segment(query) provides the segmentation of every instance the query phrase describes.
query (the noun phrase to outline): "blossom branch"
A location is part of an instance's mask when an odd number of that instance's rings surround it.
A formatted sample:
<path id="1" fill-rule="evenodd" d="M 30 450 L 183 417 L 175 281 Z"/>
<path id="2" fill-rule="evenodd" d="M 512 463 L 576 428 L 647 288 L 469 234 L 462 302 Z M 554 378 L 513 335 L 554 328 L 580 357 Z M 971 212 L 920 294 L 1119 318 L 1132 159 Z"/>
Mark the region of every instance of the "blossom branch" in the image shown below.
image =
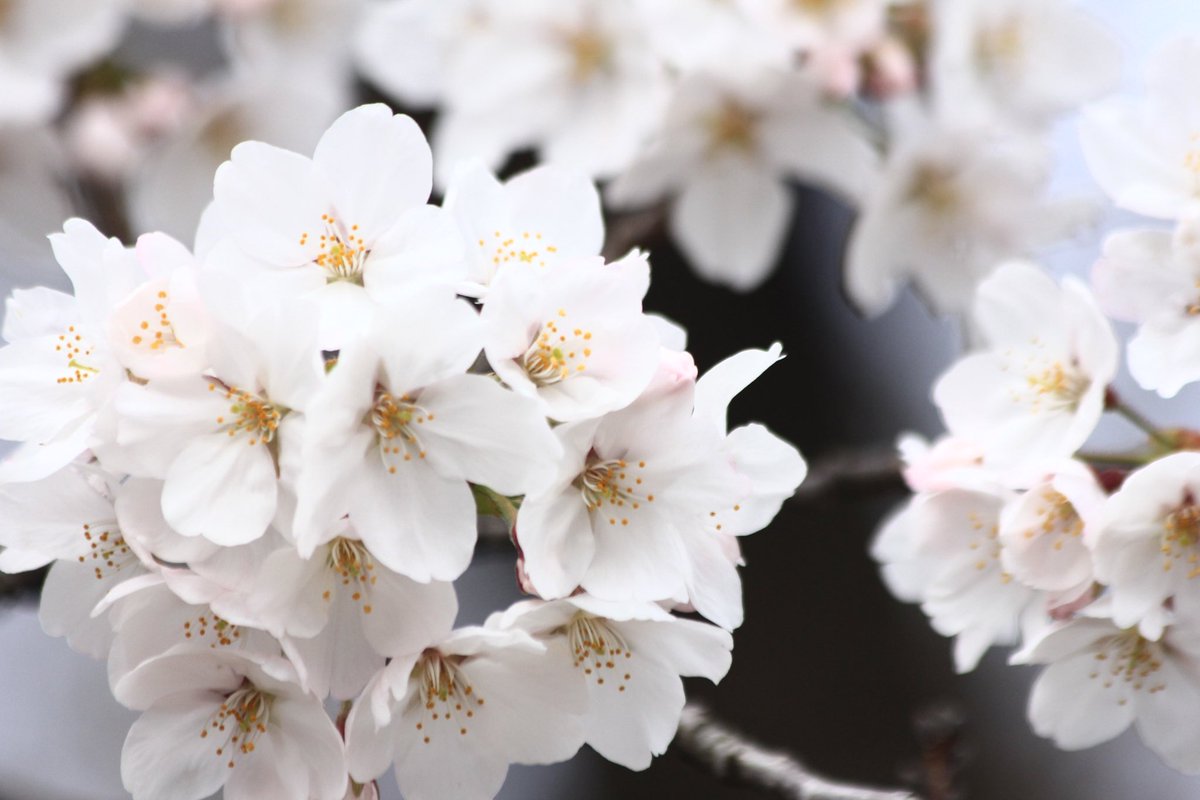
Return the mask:
<path id="1" fill-rule="evenodd" d="M 712 717 L 707 708 L 692 701 L 684 708 L 674 745 L 691 760 L 722 780 L 756 788 L 775 796 L 792 800 L 916 800 L 916 796 L 908 792 L 883 790 L 832 781 L 815 774 L 787 753 L 768 749 L 748 739 Z"/>
<path id="2" fill-rule="evenodd" d="M 849 450 L 832 454 L 815 461 L 811 466 L 807 475 L 791 499 L 795 502 L 804 502 L 817 499 L 837 490 L 848 488 L 901 487 L 901 462 L 893 448 L 879 449 Z"/>

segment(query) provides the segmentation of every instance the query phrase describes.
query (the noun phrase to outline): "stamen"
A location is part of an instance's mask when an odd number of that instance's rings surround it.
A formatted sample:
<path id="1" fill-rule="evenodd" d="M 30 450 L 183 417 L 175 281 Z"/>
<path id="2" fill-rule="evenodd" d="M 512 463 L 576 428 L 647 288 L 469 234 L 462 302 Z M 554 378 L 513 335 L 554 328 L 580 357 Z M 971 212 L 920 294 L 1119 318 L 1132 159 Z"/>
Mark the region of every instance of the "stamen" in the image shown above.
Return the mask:
<path id="1" fill-rule="evenodd" d="M 457 736 L 467 736 L 472 721 L 485 705 L 485 699 L 477 694 L 465 675 L 463 668 L 465 657 L 444 655 L 439 651 L 430 648 L 424 652 L 415 665 L 410 678 L 418 682 L 418 691 L 413 701 L 421 705 L 416 730 L 424 732 L 423 742 L 428 745 L 436 733 L 436 722 L 453 723 L 444 727 Z"/>
<path id="2" fill-rule="evenodd" d="M 633 654 L 623 637 L 604 619 L 579 611 L 566 626 L 566 632 L 575 668 L 582 668 L 589 680 L 595 678 L 597 685 L 611 685 L 615 685 L 618 692 L 625 692 L 627 683 L 633 678 Z"/>

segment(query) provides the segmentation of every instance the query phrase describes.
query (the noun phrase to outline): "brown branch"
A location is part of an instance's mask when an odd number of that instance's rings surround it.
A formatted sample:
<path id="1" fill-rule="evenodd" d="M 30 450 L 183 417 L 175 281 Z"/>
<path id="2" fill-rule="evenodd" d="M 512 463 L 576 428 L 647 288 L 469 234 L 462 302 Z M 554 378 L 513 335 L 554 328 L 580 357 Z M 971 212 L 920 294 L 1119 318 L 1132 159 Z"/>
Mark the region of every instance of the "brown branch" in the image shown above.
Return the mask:
<path id="1" fill-rule="evenodd" d="M 902 488 L 901 462 L 893 448 L 882 449 L 847 451 L 822 457 L 811 464 L 808 475 L 791 498 L 792 502 L 805 502 L 818 499 L 834 492 L 850 488 L 861 489 Z"/>
<path id="2" fill-rule="evenodd" d="M 607 262 L 624 257 L 634 246 L 645 248 L 663 233 L 669 206 L 664 202 L 639 211 L 614 215 L 607 221 L 607 233 L 602 253 Z"/>
<path id="3" fill-rule="evenodd" d="M 788 753 L 768 749 L 746 738 L 723 723 L 714 719 L 705 707 L 695 702 L 689 702 L 684 708 L 674 745 L 692 762 L 722 780 L 757 789 L 764 793 L 789 800 L 917 800 L 916 795 L 903 791 L 880 790 L 862 786 L 832 781 L 810 771 Z"/>

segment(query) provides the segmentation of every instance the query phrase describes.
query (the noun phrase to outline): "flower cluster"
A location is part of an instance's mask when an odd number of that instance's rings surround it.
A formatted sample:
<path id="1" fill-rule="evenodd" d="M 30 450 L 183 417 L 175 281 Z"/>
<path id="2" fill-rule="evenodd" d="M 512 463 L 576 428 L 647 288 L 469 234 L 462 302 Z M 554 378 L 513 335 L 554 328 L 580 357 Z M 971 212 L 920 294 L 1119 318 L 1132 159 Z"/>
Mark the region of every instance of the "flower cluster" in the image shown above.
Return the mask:
<path id="1" fill-rule="evenodd" d="M 40 288 L 17 290 L 8 301 L 0 360 L 0 437 L 22 443 L 0 467 L 0 569 L 13 573 L 51 564 L 40 607 L 45 630 L 106 661 L 113 695 L 142 714 L 125 743 L 121 775 L 136 800 L 198 800 L 224 786 L 226 797 L 334 800 L 357 795 L 392 764 L 405 798 L 489 798 L 498 791 L 510 763 L 547 763 L 569 758 L 585 743 L 616 763 L 640 770 L 672 740 L 684 702 L 681 676 L 724 677 L 741 611 L 738 537 L 764 528 L 805 475 L 800 453 L 756 423 L 729 430 L 725 413 L 731 398 L 782 357 L 779 346 L 737 354 L 698 378 L 681 329 L 642 310 L 650 264 L 638 250 L 610 263 L 598 255 L 604 234 L 596 189 L 586 177 L 545 166 L 502 183 L 480 166 L 462 171 L 441 207 L 429 205 L 433 157 L 414 121 L 375 104 L 350 111 L 334 122 L 309 157 L 254 141 L 240 144 L 218 171 L 194 251 L 158 232 L 127 247 L 75 219 L 50 241 L 75 294 Z M 519 553 L 518 576 L 529 598 L 473 627 L 457 627 L 454 582 L 473 560 L 479 513 L 504 518 Z M 324 710 L 326 698 L 344 702 L 336 724 Z M 695 611 L 715 624 L 673 613 Z"/>
<path id="2" fill-rule="evenodd" d="M 666 225 L 700 276 L 745 291 L 762 284 L 776 261 L 793 217 L 789 179 L 816 186 L 862 209 L 847 263 L 846 286 L 858 306 L 874 314 L 889 305 L 898 284 L 911 276 L 939 310 L 962 310 L 975 283 L 1000 259 L 1021 256 L 1079 221 L 1078 205 L 1046 200 L 1049 126 L 1057 117 L 1106 90 L 1115 77 L 1115 44 L 1071 0 L 936 0 L 916 3 L 897 0 L 541 0 L 511 4 L 497 0 L 385 0 L 366 13 L 357 46 L 360 68 L 374 84 L 409 105 L 438 108 L 439 179 L 450 180 L 452 166 L 466 156 L 495 165 L 516 150 L 535 149 L 546 162 L 569 165 L 608 183 L 605 198 L 612 211 L 668 206 Z"/>
<path id="3" fill-rule="evenodd" d="M 1138 386 L 1168 399 L 1200 379 L 1200 267 L 1195 186 L 1198 163 L 1195 131 L 1200 99 L 1185 76 L 1200 56 L 1200 41 L 1189 37 L 1170 42 L 1152 62 L 1144 99 L 1108 99 L 1085 110 L 1082 138 L 1091 170 L 1115 204 L 1129 211 L 1170 221 L 1175 228 L 1120 230 L 1109 236 L 1091 274 L 1091 288 L 1072 277 L 1058 283 L 1030 262 L 1006 262 L 986 279 L 975 294 L 971 320 L 978 345 L 943 374 L 933 392 L 949 433 L 931 447 L 911 438 L 900 443 L 914 496 L 885 522 L 873 547 L 889 588 L 903 600 L 919 603 L 938 632 L 955 638 L 957 668 L 971 670 L 989 646 L 1021 643 L 1013 662 L 1047 665 L 1034 684 L 1028 712 L 1035 731 L 1072 750 L 1109 740 L 1133 724 L 1146 744 L 1174 768 L 1200 774 L 1200 451 L 1200 433 L 1156 424 L 1128 406 L 1113 388 L 1121 349 L 1109 317 L 1139 326 L 1127 346 L 1128 368 Z M 1146 445 L 1130 452 L 1102 453 L 1085 449 L 1106 411 L 1122 415 L 1145 433 Z"/>

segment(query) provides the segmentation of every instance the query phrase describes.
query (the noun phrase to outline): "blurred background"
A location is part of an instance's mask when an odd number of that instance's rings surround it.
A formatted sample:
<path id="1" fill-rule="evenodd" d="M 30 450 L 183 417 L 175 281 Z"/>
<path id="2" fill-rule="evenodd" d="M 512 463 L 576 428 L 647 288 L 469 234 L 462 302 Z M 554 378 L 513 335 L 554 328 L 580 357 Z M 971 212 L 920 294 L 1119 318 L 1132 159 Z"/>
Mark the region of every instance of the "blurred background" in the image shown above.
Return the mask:
<path id="1" fill-rule="evenodd" d="M 994 649 L 973 674 L 954 675 L 949 642 L 932 631 L 918 609 L 898 603 L 886 591 L 866 550 L 880 518 L 906 495 L 899 485 L 847 488 L 788 504 L 770 528 L 744 540 L 746 624 L 737 631 L 733 668 L 719 688 L 696 682 L 688 688 L 722 718 L 765 744 L 788 750 L 814 769 L 835 778 L 894 786 L 944 773 L 961 799 L 1088 800 L 1127 798 L 1178 800 L 1200 796 L 1200 781 L 1169 770 L 1131 734 L 1081 754 L 1062 752 L 1030 731 L 1024 711 L 1033 671 L 1006 665 L 1007 652 Z M 701 371 L 738 350 L 782 341 L 788 357 L 733 403 L 730 423 L 759 420 L 799 447 L 811 463 L 859 449 L 885 452 L 905 429 L 933 436 L 941 430 L 928 388 L 960 348 L 959 331 L 954 323 L 934 318 L 910 293 L 881 318 L 863 321 L 843 298 L 841 268 L 853 212 L 818 192 L 796 188 L 796 205 L 787 243 L 773 277 L 751 294 L 735 294 L 699 280 L 666 236 L 645 240 L 655 272 L 646 307 L 683 323 Z M 132 716 L 111 699 L 102 664 L 91 662 L 40 631 L 33 602 L 0 603 L 0 800 L 106 800 L 122 798 L 118 756 Z M 625 772 L 586 751 L 564 766 L 513 769 L 501 798 L 749 798 L 752 791 L 721 786 L 671 752 L 642 774 Z M 1105 22 L 1126 51 L 1124 89 L 1136 90 L 1145 54 L 1170 33 L 1200 29 L 1200 8 L 1191 0 L 1088 0 L 1082 4 Z M 43 239 L 69 211 L 70 197 L 68 203 L 28 209 L 29 219 L 6 218 L 0 228 L 0 290 L 36 284 L 64 286 Z M 211 68 L 214 31 L 202 25 L 172 32 L 136 26 L 126 37 L 116 57 L 147 64 L 167 54 L 200 71 Z M 486 553 L 459 584 L 463 622 L 476 622 L 517 596 L 509 554 Z M 1059 272 L 1087 273 L 1104 231 L 1122 221 L 1114 212 L 1080 237 L 1045 254 L 1046 263 Z M 1054 131 L 1060 165 L 1054 187 L 1065 193 L 1094 193 L 1068 120 Z M 1180 409 L 1200 408 L 1188 390 L 1169 405 L 1172 422 L 1189 422 Z M 20 195 L 23 187 L 6 171 L 0 195 Z M 1117 427 L 1105 434 L 1117 440 L 1130 432 Z M 384 785 L 383 798 L 398 798 L 395 786 Z M 1140 393 L 1150 413 L 1158 406 Z"/>

